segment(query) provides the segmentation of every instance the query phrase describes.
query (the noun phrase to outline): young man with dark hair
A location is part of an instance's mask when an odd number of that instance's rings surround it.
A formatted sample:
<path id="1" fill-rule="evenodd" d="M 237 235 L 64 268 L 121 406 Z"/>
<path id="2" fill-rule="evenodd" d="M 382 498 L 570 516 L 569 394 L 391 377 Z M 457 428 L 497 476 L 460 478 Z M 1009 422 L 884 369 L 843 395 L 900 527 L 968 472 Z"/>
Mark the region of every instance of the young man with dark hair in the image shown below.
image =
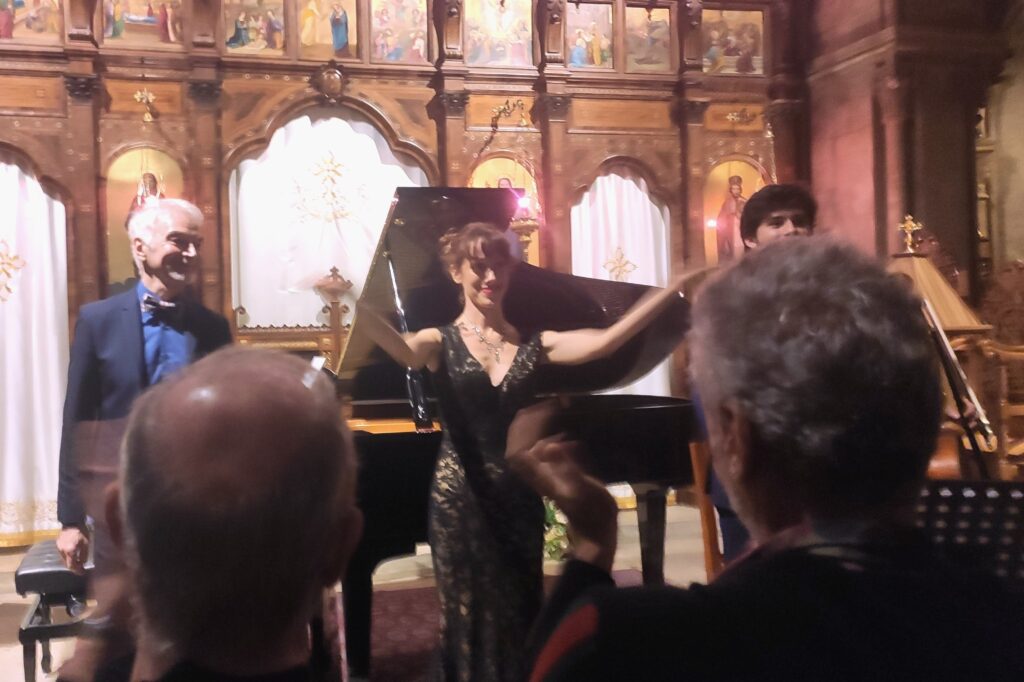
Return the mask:
<path id="1" fill-rule="evenodd" d="M 741 238 L 747 251 L 783 237 L 794 236 L 805 236 L 813 233 L 817 214 L 817 203 L 811 194 L 800 185 L 792 184 L 767 185 L 757 192 L 746 202 L 741 217 L 740 226 Z"/>

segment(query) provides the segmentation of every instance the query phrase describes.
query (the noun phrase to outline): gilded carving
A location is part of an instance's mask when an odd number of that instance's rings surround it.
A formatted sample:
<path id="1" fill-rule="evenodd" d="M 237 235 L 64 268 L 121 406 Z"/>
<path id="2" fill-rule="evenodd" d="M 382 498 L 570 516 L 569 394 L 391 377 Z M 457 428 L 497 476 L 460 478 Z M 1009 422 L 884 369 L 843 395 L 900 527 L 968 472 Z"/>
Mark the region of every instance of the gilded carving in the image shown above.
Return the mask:
<path id="1" fill-rule="evenodd" d="M 548 19 L 548 23 L 554 25 L 560 23 L 562 19 L 562 15 L 564 8 L 564 4 L 563 0 L 547 0 L 546 8 Z"/>
<path id="2" fill-rule="evenodd" d="M 466 107 L 469 102 L 470 96 L 468 92 L 445 92 L 440 95 L 441 102 L 443 103 L 446 114 L 451 115 L 464 115 Z"/>
<path id="3" fill-rule="evenodd" d="M 71 97 L 76 100 L 91 100 L 99 90 L 100 80 L 98 76 L 94 75 L 65 74 L 64 77 L 66 90 Z"/>
<path id="4" fill-rule="evenodd" d="M 198 80 L 189 82 L 189 95 L 195 100 L 204 104 L 216 104 L 220 97 L 222 90 L 221 82 L 216 80 Z"/>
<path id="5" fill-rule="evenodd" d="M 710 104 L 709 100 L 686 100 L 683 107 L 686 115 L 686 121 L 690 124 L 703 124 L 705 114 Z"/>
<path id="6" fill-rule="evenodd" d="M 556 95 L 544 94 L 537 98 L 537 105 L 542 113 L 546 116 L 548 120 L 565 121 L 568 117 L 572 99 L 568 96 L 564 95 Z"/>
<path id="7" fill-rule="evenodd" d="M 309 83 L 319 94 L 322 99 L 329 104 L 339 104 L 348 81 L 341 67 L 332 59 L 326 64 L 320 67 L 310 78 Z"/>

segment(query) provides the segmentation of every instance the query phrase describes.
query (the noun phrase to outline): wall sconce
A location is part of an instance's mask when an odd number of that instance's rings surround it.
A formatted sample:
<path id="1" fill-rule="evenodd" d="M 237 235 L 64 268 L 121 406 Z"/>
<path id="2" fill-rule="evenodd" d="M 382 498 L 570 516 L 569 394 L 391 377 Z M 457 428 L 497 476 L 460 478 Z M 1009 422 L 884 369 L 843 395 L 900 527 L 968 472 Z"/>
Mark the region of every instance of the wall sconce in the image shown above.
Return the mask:
<path id="1" fill-rule="evenodd" d="M 155 119 L 153 104 L 156 100 L 156 96 L 145 87 L 141 90 L 137 90 L 134 94 L 134 98 L 136 102 L 141 104 L 145 107 L 145 111 L 143 115 L 143 121 L 147 123 L 152 123 Z"/>

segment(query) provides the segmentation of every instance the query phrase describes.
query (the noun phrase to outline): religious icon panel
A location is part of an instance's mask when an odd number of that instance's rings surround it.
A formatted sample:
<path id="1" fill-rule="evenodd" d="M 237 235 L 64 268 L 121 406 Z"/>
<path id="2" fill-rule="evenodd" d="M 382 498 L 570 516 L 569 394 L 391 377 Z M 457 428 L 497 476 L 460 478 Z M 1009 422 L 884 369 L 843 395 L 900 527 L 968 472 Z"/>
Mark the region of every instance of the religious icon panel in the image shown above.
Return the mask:
<path id="1" fill-rule="evenodd" d="M 157 204 L 164 197 L 177 198 L 183 197 L 184 181 L 182 170 L 174 159 L 162 151 L 148 147 L 131 150 L 117 157 L 111 164 L 106 173 L 105 194 L 106 201 L 105 222 L 107 253 L 107 293 L 115 293 L 134 285 L 136 274 L 131 255 L 131 246 L 127 231 L 127 219 L 133 211 Z"/>
<path id="2" fill-rule="evenodd" d="M 743 158 L 731 158 L 716 165 L 707 176 L 703 195 L 705 226 L 705 255 L 709 263 L 720 263 L 735 259 L 743 253 L 744 248 L 740 233 L 740 216 L 749 197 L 766 184 L 766 176 L 762 169 L 751 160 Z"/>
<path id="3" fill-rule="evenodd" d="M 156 2 L 152 0 L 102 0 L 103 26 L 104 34 L 103 41 L 105 45 L 114 46 L 161 48 L 180 48 L 183 43 L 182 18 L 183 13 L 181 3 L 177 0 Z"/>
<path id="4" fill-rule="evenodd" d="M 613 68 L 612 5 L 583 3 L 577 4 L 571 2 L 566 5 L 566 53 L 568 66 L 575 68 L 583 68 L 588 67 L 609 69 Z"/>
<path id="5" fill-rule="evenodd" d="M 63 41 L 63 7 L 60 0 L 0 0 L 0 40 L 12 40 L 26 43 L 57 44 Z"/>
<path id="6" fill-rule="evenodd" d="M 277 56 L 284 55 L 285 27 L 285 17 L 281 0 L 225 0 L 224 5 L 225 27 L 226 36 L 225 45 L 229 54 L 255 54 Z M 300 13 L 300 22 L 305 13 L 308 7 Z"/>
<path id="7" fill-rule="evenodd" d="M 628 72 L 643 72 L 666 73 L 672 70 L 672 51 L 671 16 L 669 8 L 654 8 L 631 6 L 626 8 L 626 66 Z"/>
<path id="8" fill-rule="evenodd" d="M 310 0 L 299 4 L 299 42 L 300 58 L 318 60 L 353 58 L 357 57 L 357 17 L 356 0 Z"/>
<path id="9" fill-rule="evenodd" d="M 764 75 L 763 16 L 762 11 L 704 10 L 702 14 L 702 38 L 703 72 L 715 75 Z"/>
<path id="10" fill-rule="evenodd" d="M 471 0 L 465 4 L 464 56 L 467 66 L 533 66 L 532 29 L 532 2 L 528 0 Z"/>
<path id="11" fill-rule="evenodd" d="M 427 0 L 371 0 L 371 57 L 373 62 L 384 62 L 414 64 L 429 64 Z"/>

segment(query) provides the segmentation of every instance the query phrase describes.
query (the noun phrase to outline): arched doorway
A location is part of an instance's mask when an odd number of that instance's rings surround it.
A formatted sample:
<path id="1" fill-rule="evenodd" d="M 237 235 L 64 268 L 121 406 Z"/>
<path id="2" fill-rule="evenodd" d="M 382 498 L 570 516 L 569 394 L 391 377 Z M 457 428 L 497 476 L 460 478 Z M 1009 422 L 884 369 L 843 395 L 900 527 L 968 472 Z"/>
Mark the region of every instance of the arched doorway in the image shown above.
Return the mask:
<path id="1" fill-rule="evenodd" d="M 351 311 L 364 283 L 396 186 L 427 186 L 429 177 L 419 164 L 394 152 L 384 134 L 365 117 L 349 109 L 311 110 L 277 129 L 266 148 L 241 161 L 230 174 L 228 195 L 231 241 L 232 307 L 246 309 L 245 327 L 321 325 L 322 302 L 313 289 L 314 284 L 334 268 L 355 286 L 346 294 Z"/>
<path id="2" fill-rule="evenodd" d="M 622 162 L 607 164 L 570 210 L 573 275 L 664 287 L 668 282 L 670 261 L 669 250 L 670 215 L 667 206 L 652 194 L 649 181 L 640 170 L 639 162 Z M 614 392 L 670 396 L 670 361 L 666 360 L 646 376 Z"/>

